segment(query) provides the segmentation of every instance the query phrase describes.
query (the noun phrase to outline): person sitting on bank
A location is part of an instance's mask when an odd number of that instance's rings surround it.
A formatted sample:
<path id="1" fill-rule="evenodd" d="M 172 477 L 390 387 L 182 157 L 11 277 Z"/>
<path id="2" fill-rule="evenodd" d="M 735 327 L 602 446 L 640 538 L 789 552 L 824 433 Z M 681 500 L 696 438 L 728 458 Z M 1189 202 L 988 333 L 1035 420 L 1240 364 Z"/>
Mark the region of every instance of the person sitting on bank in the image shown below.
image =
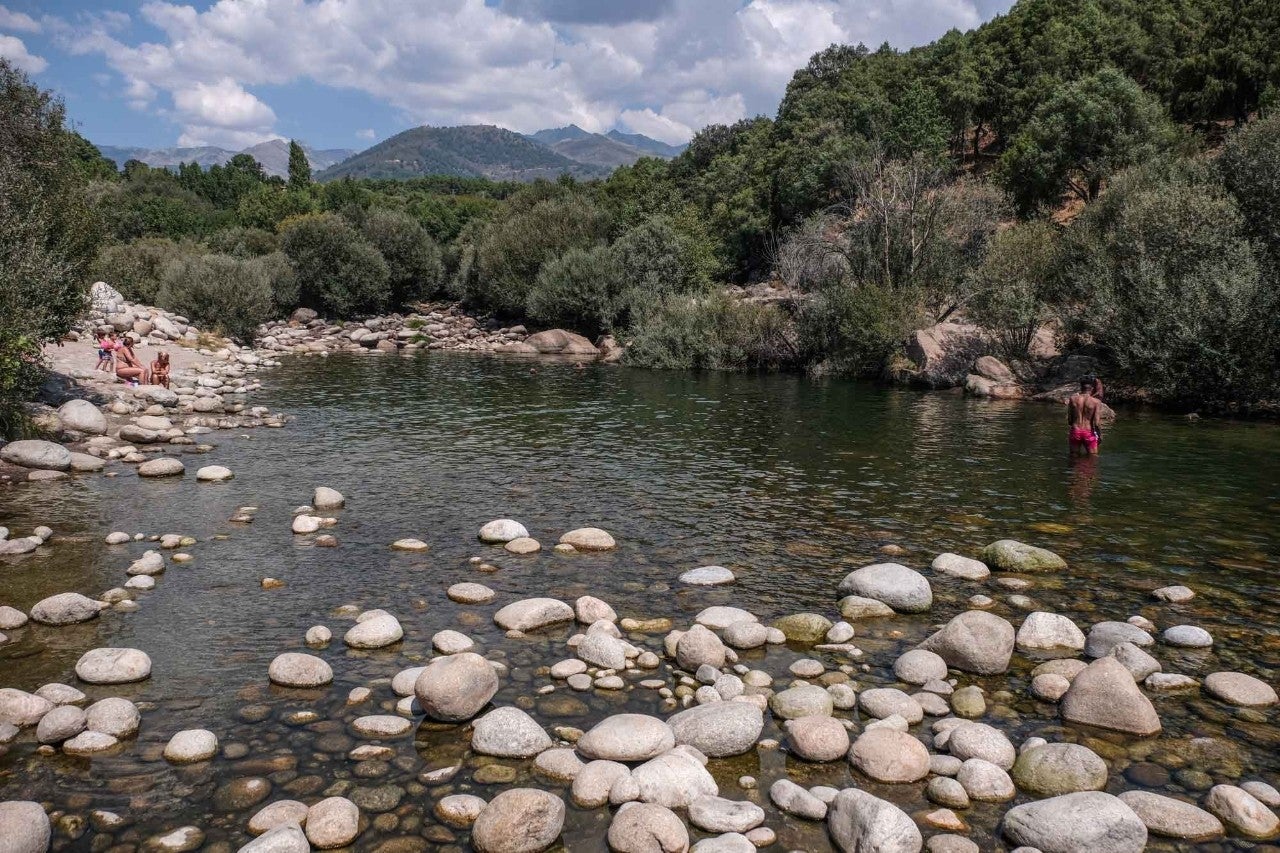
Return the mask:
<path id="1" fill-rule="evenodd" d="M 1099 418 L 1101 403 L 1093 395 L 1096 379 L 1092 376 L 1085 376 L 1080 379 L 1080 392 L 1067 399 L 1067 420 L 1069 427 L 1069 446 L 1071 453 L 1081 455 L 1097 455 L 1100 437 Z"/>
<path id="2" fill-rule="evenodd" d="M 127 334 L 116 350 L 116 375 L 123 380 L 132 384 L 149 384 L 150 379 L 148 370 L 145 368 L 133 349 L 135 339 L 132 334 Z"/>
<path id="3" fill-rule="evenodd" d="M 170 388 L 170 357 L 168 353 L 160 351 L 152 362 L 150 367 L 151 383 L 167 388 Z"/>

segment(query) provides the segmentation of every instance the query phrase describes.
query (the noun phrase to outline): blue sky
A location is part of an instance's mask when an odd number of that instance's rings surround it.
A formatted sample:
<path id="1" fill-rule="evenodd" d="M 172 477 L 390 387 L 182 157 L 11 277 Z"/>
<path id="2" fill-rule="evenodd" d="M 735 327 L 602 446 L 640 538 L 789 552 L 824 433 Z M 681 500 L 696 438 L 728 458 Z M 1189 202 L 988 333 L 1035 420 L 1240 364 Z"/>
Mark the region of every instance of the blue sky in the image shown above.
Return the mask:
<path id="1" fill-rule="evenodd" d="M 151 147 L 209 144 L 236 149 L 274 137 L 298 138 L 320 148 L 361 148 L 416 124 L 492 123 L 522 132 L 574 123 L 596 132 L 615 128 L 680 143 L 706 124 L 773 112 L 793 70 L 830 42 L 912 45 L 930 41 L 953 27 L 968 29 L 1007 9 L 1013 0 L 227 0 L 190 3 L 149 0 L 0 0 L 0 53 L 28 71 L 39 85 L 61 92 L 81 133 L 101 144 Z"/>

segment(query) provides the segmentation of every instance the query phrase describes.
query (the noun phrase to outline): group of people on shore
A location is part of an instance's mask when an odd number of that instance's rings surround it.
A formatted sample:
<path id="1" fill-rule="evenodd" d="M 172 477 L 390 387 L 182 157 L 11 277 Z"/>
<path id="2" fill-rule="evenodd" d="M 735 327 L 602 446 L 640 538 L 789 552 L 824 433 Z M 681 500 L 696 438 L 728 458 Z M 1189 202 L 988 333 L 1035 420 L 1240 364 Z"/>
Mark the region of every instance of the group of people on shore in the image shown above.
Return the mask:
<path id="1" fill-rule="evenodd" d="M 167 352 L 159 351 L 148 368 L 133 350 L 137 339 L 131 332 L 119 337 L 113 329 L 99 335 L 97 343 L 98 351 L 98 361 L 95 369 L 109 373 L 114 372 L 117 377 L 131 385 L 154 384 L 168 388 L 170 384 L 170 358 Z"/>

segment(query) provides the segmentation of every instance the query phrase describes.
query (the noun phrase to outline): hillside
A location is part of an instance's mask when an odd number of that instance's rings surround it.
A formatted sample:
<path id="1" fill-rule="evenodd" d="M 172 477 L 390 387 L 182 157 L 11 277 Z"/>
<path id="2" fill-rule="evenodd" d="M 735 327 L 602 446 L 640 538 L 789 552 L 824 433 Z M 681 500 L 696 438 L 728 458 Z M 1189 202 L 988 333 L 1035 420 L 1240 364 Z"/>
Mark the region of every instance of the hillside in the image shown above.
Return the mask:
<path id="1" fill-rule="evenodd" d="M 194 162 L 205 168 L 215 165 L 224 165 L 238 153 L 247 153 L 260 163 L 269 176 L 287 177 L 288 141 L 276 138 L 237 152 L 214 146 L 182 147 L 155 149 L 98 145 L 98 150 L 121 169 L 128 160 L 134 159 L 156 168 L 176 168 L 179 164 Z M 356 152 L 348 149 L 315 149 L 303 144 L 313 171 L 320 171 L 346 159 Z"/>
<path id="2" fill-rule="evenodd" d="M 627 134 L 614 129 L 604 135 L 611 140 L 637 149 L 648 155 L 655 156 L 666 159 L 672 159 L 680 155 L 688 146 L 687 144 L 677 145 L 671 145 L 641 134 Z"/>
<path id="3" fill-rule="evenodd" d="M 402 132 L 317 175 L 317 180 L 326 181 L 348 177 L 405 179 L 427 175 L 450 175 L 505 180 L 528 181 L 568 174 L 581 178 L 603 177 L 608 170 L 574 161 L 522 135 L 493 126 L 477 125 L 456 127 L 419 127 Z"/>
<path id="4" fill-rule="evenodd" d="M 678 155 L 683 148 L 677 148 L 639 134 L 625 134 L 615 130 L 605 134 L 590 133 L 574 124 L 566 127 L 541 130 L 528 137 L 545 145 L 560 154 L 573 160 L 610 169 L 625 165 L 631 165 L 643 157 L 655 156 L 665 159 L 670 159 Z"/>

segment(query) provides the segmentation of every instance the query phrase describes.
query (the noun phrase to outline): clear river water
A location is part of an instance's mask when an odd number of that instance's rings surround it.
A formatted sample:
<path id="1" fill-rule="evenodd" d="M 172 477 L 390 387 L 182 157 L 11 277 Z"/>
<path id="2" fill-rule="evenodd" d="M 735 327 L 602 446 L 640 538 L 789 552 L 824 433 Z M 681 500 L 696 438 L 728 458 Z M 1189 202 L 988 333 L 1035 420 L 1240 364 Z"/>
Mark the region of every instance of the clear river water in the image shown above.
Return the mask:
<path id="1" fill-rule="evenodd" d="M 395 705 L 388 678 L 429 658 L 432 633 L 454 627 L 512 668 L 494 703 L 520 703 L 545 725 L 585 727 L 621 709 L 658 713 L 660 698 L 652 690 L 535 693 L 552 680 L 540 668 L 566 657 L 569 628 L 508 640 L 490 619 L 497 606 L 520 597 L 597 595 L 626 617 L 669 617 L 682 628 L 705 606 L 733 603 L 767 619 L 805 610 L 839 619 L 837 584 L 853 568 L 890 559 L 923 571 L 944 550 L 972 556 L 993 539 L 1014 538 L 1053 549 L 1069 561 L 1068 572 L 1030 577 L 1033 607 L 1069 614 L 1079 625 L 1142 614 L 1158 625 L 1198 624 L 1216 637 L 1212 650 L 1155 649 L 1166 670 L 1201 677 L 1218 669 L 1242 669 L 1274 684 L 1280 676 L 1280 428 L 1273 424 L 1226 422 L 1127 410 L 1107 429 L 1099 458 L 1070 460 L 1061 408 L 789 376 L 668 373 L 493 359 L 426 354 L 294 360 L 267 374 L 255 400 L 294 417 L 285 428 L 216 433 L 213 452 L 187 458 L 186 478 L 144 482 L 125 466 L 115 479 L 95 476 L 0 491 L 0 521 L 21 536 L 40 523 L 56 530 L 49 548 L 0 564 L 0 602 L 26 610 L 44 596 L 69 590 L 93 596 L 125 582 L 125 567 L 153 543 L 105 546 L 107 532 L 184 533 L 198 538 L 191 563 L 172 565 L 133 613 L 110 611 L 82 626 L 18 628 L 0 649 L 0 685 L 31 690 L 54 680 L 143 703 L 142 732 L 114 753 L 89 759 L 40 754 L 29 730 L 0 754 L 0 799 L 39 799 L 55 810 L 55 850 L 141 850 L 149 837 L 186 824 L 204 829 L 206 850 L 233 851 L 249 840 L 247 819 L 267 801 L 344 794 L 358 801 L 367 824 L 353 850 L 469 850 L 468 833 L 439 824 L 431 807 L 446 792 L 491 795 L 516 784 L 567 790 L 531 774 L 531 762 L 472 757 L 460 728 L 425 724 L 396 740 L 391 760 L 352 762 L 350 720 Z M 1007 676 L 962 679 L 988 690 L 988 715 L 1013 736 L 1084 741 L 1111 762 L 1111 792 L 1137 787 L 1196 798 L 1208 780 L 1280 779 L 1278 711 L 1238 711 L 1193 691 L 1153 697 L 1165 732 L 1143 741 L 1063 726 L 1053 707 L 1030 698 L 1027 673 L 1039 661 L 1017 653 Z M 929 807 L 920 785 L 885 786 L 859 778 L 846 762 L 811 766 L 775 748 L 710 762 L 723 794 L 764 804 L 780 849 L 830 850 L 823 826 L 784 816 L 768 803 L 767 786 L 788 773 L 803 784 L 860 785 L 918 814 Z M 1001 585 L 932 575 L 936 602 L 931 613 L 858 623 L 855 679 L 863 686 L 890 684 L 893 659 L 984 593 L 996 600 L 993 611 L 1017 623 L 1025 613 Z M 302 634 L 314 624 L 329 625 L 336 639 L 321 652 L 337 676 L 327 691 L 296 691 L 270 686 L 266 666 L 280 651 L 306 651 Z M 98 645 L 146 650 L 155 664 L 150 680 L 118 688 L 79 685 L 72 670 L 81 653 Z M 390 610 L 405 625 L 405 642 L 378 652 L 349 651 L 340 640 L 351 620 L 334 613 L 341 604 Z M 319 484 L 344 492 L 332 549 L 290 533 L 290 517 Z M 171 767 L 158 754 L 173 731 L 211 728 L 231 755 L 188 767 Z M 521 558 L 476 542 L 479 526 L 502 516 L 520 519 L 545 548 Z M 570 808 L 563 843 L 572 851 L 603 850 L 610 810 Z M 562 532 L 585 525 L 609 529 L 620 546 L 607 554 L 560 556 L 549 549 Z M 785 678 L 789 662 L 813 654 L 832 668 L 849 660 L 797 646 L 743 653 L 744 662 Z M 961 814 L 982 849 L 1001 849 L 996 826 L 1007 805 L 979 805 Z M 738 583 L 713 589 L 682 586 L 677 575 L 705 563 L 731 567 Z M 493 605 L 453 605 L 444 589 L 461 580 L 480 581 L 499 593 Z M 1149 591 L 1182 582 L 1199 593 L 1189 605 L 1160 605 Z M 203 464 L 226 464 L 236 473 L 227 484 L 199 484 L 192 473 Z M 445 786 L 425 786 L 421 773 L 460 762 L 464 769 Z M 426 554 L 395 553 L 387 546 L 400 537 L 420 537 L 432 546 Z M 109 828 L 89 819 L 94 808 L 117 812 L 125 824 Z M 251 526 L 227 521 L 244 504 L 260 507 Z M 373 701 L 348 708 L 347 692 L 373 686 Z M 1269 849 L 1227 839 L 1196 850 Z M 661 653 L 661 633 L 630 638 Z M 738 787 L 743 774 L 758 778 L 756 791 Z M 316 722 L 289 717 L 297 711 L 318 711 Z M 1154 839 L 1149 849 L 1192 849 Z M 267 576 L 285 581 L 282 589 L 262 589 Z M 476 555 L 497 569 L 479 571 Z M 781 737 L 769 720 L 764 737 Z"/>

